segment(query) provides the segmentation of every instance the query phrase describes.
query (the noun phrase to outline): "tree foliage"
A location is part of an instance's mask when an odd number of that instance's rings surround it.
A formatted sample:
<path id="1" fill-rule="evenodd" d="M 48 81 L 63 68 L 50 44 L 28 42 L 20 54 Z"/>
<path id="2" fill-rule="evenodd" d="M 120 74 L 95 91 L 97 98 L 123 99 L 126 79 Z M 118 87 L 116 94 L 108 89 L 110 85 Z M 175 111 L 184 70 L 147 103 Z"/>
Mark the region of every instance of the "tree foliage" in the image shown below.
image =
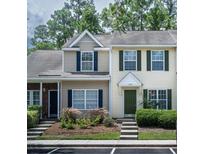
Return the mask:
<path id="1" fill-rule="evenodd" d="M 51 17 L 45 25 L 40 25 L 35 28 L 34 35 L 32 39 L 32 43 L 36 49 L 52 49 L 56 48 L 61 49 L 64 43 L 76 33 L 80 33 L 86 29 L 94 34 L 102 33 L 106 30 L 123 32 L 137 30 L 159 30 L 176 29 L 176 15 L 177 17 L 176 8 L 176 0 L 115 0 L 114 3 L 110 3 L 109 6 L 104 8 L 100 15 L 96 10 L 93 0 L 67 0 L 62 9 L 54 11 Z"/>

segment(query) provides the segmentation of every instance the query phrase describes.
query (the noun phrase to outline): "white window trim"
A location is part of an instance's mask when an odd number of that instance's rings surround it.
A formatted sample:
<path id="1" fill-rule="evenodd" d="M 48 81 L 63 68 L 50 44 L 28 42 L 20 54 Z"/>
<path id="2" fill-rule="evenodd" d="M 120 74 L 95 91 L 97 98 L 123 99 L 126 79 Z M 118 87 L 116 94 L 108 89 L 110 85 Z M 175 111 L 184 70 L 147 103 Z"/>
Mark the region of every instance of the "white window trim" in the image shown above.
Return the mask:
<path id="1" fill-rule="evenodd" d="M 98 104 L 99 98 L 98 99 L 99 95 L 99 91 L 98 90 L 100 89 L 72 89 L 72 109 L 73 107 L 73 99 L 74 101 L 73 97 L 74 93 L 73 91 L 84 91 L 84 109 L 78 109 L 81 110 L 94 110 L 92 109 L 87 109 L 86 106 L 86 102 L 87 98 L 86 100 L 86 95 L 87 91 L 92 90 L 98 91 L 97 92 L 97 100 L 96 98 L 97 102 L 97 106 L 96 109 L 100 108 L 99 107 L 99 102 Z"/>
<path id="2" fill-rule="evenodd" d="M 165 50 L 151 50 L 151 71 L 165 71 Z M 163 69 L 161 70 L 153 70 L 152 65 L 152 61 L 163 61 Z M 156 51 L 163 51 L 163 60 L 152 60 L 152 53 Z"/>
<path id="3" fill-rule="evenodd" d="M 123 71 L 136 71 L 137 69 L 137 51 L 135 50 L 123 50 Z M 136 62 L 136 66 L 135 70 L 126 70 L 125 67 L 125 61 L 129 61 L 127 62 L 131 61 L 135 61 Z M 136 55 L 136 59 L 134 60 L 125 60 L 125 52 L 131 52 L 134 51 Z"/>
<path id="4" fill-rule="evenodd" d="M 94 72 L 94 51 L 81 51 L 81 72 Z M 92 61 L 83 61 L 82 58 L 82 54 L 84 53 L 88 53 L 86 52 L 91 52 L 92 54 Z M 82 70 L 82 63 L 85 62 L 92 62 L 92 70 Z"/>
<path id="5" fill-rule="evenodd" d="M 165 90 L 166 92 L 166 109 L 163 110 L 168 110 L 168 90 L 166 89 L 148 89 L 148 100 L 149 100 L 153 100 L 151 99 L 149 97 L 149 91 L 153 90 L 157 90 L 156 91 L 157 98 L 156 99 L 152 99 L 155 100 L 157 101 L 157 104 L 160 99 L 161 100 L 160 98 L 159 100 L 159 97 L 158 93 L 160 93 L 157 91 L 161 90 Z M 157 106 L 157 111 L 159 109 L 158 105 Z M 164 99 L 163 98 L 163 100 L 164 100 Z"/>
<path id="6" fill-rule="evenodd" d="M 39 91 L 39 106 L 40 104 L 40 90 L 32 90 L 27 90 L 27 93 L 29 91 L 30 95 L 29 105 L 33 105 L 34 104 L 33 101 L 33 92 L 37 91 L 38 93 Z M 27 99 L 27 101 L 28 101 L 28 100 Z"/>

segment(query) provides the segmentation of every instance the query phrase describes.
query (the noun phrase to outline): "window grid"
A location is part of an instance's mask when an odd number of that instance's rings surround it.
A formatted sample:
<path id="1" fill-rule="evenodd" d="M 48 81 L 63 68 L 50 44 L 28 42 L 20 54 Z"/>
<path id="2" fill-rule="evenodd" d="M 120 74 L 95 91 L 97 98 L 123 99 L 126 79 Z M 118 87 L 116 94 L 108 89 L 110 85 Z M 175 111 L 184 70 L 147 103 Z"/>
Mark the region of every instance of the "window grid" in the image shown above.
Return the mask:
<path id="1" fill-rule="evenodd" d="M 157 109 L 159 109 L 159 105 L 160 105 L 164 105 L 164 107 L 162 106 L 162 108 L 160 106 L 160 110 L 161 109 L 168 109 L 168 103 L 167 90 L 149 90 L 149 96 L 148 96 L 150 101 L 153 102 L 157 103 L 158 105 L 157 104 Z M 158 104 L 161 102 L 162 102 L 162 104 Z M 165 105 L 164 104 L 165 102 Z"/>
<path id="2" fill-rule="evenodd" d="M 123 62 L 124 60 L 123 64 L 124 66 L 123 65 L 124 70 L 136 70 L 137 61 L 136 63 L 137 56 L 137 52 L 135 51 L 130 50 L 128 51 L 124 51 L 123 54 Z"/>
<path id="3" fill-rule="evenodd" d="M 84 72 L 89 71 L 94 71 L 94 52 L 92 51 L 81 51 L 81 71 L 86 71 Z M 89 57 L 90 56 L 92 57 Z"/>
<path id="4" fill-rule="evenodd" d="M 27 105 L 40 105 L 40 90 L 27 90 Z"/>
<path id="5" fill-rule="evenodd" d="M 151 65 L 152 71 L 161 71 L 165 69 L 165 51 L 163 50 L 155 50 L 151 51 Z M 156 53 L 160 54 L 159 53 L 162 55 L 158 55 Z M 156 55 L 154 55 L 155 53 Z"/>
<path id="6" fill-rule="evenodd" d="M 84 105 L 83 104 L 84 108 L 80 108 L 81 110 L 92 109 L 98 108 L 98 90 L 94 89 L 85 89 L 81 90 L 79 89 L 75 89 L 74 91 L 73 89 L 73 93 L 72 96 L 73 94 L 72 100 L 73 98 L 72 102 L 73 102 L 72 106 L 75 108 L 76 108 L 74 103 L 75 103 L 76 100 L 78 100 L 82 101 Z M 84 95 L 83 99 L 76 99 L 74 98 L 75 92 L 76 92 L 79 91 L 83 91 L 83 97 Z M 88 92 L 95 92 L 96 96 L 96 98 L 86 98 L 90 96 L 86 96 L 90 93 Z M 92 105 L 95 100 L 95 108 L 90 108 L 88 107 L 89 103 L 89 101 L 93 102 L 91 103 Z"/>

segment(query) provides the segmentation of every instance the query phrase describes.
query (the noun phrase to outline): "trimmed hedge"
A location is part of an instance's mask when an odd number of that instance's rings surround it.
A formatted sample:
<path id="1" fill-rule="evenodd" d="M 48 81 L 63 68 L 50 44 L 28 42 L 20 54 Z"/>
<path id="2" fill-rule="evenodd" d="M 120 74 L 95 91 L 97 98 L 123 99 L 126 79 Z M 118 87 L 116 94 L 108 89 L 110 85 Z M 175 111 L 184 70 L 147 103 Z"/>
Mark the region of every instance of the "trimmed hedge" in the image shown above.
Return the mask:
<path id="1" fill-rule="evenodd" d="M 176 129 L 176 125 L 177 117 L 176 111 L 170 110 L 166 111 L 161 112 L 164 113 L 160 115 L 159 118 L 159 126 L 163 128 Z"/>
<path id="2" fill-rule="evenodd" d="M 27 111 L 27 128 L 31 128 L 36 126 L 39 122 L 39 114 L 37 110 L 32 110 L 34 111 Z"/>
<path id="3" fill-rule="evenodd" d="M 27 108 L 28 111 L 32 111 L 37 110 L 40 114 L 41 112 L 42 107 L 39 105 L 29 105 Z"/>
<path id="4" fill-rule="evenodd" d="M 176 128 L 176 124 L 177 116 L 176 111 L 172 110 L 165 110 L 147 109 L 141 109 L 136 111 L 136 117 L 138 126 L 143 127 L 160 127 L 165 128 L 174 129 Z"/>

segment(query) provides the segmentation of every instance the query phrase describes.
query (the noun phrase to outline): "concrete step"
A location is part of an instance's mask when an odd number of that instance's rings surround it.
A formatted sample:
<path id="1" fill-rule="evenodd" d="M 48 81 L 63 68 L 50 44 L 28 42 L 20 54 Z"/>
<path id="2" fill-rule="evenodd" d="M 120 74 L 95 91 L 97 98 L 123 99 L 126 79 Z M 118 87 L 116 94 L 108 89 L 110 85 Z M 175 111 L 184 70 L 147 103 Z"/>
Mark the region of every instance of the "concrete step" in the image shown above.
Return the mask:
<path id="1" fill-rule="evenodd" d="M 40 121 L 40 124 L 54 124 L 56 122 L 54 121 Z"/>
<path id="2" fill-rule="evenodd" d="M 122 126 L 136 126 L 136 122 L 124 122 L 123 121 Z"/>
<path id="3" fill-rule="evenodd" d="M 39 127 L 35 128 L 31 128 L 27 131 L 44 131 L 48 129 L 48 127 Z"/>
<path id="4" fill-rule="evenodd" d="M 116 119 L 117 124 L 118 123 L 127 122 L 134 122 L 135 120 L 131 118 L 119 118 L 121 119 Z"/>
<path id="5" fill-rule="evenodd" d="M 121 130 L 121 135 L 137 135 L 138 134 L 138 130 Z"/>
<path id="6" fill-rule="evenodd" d="M 120 135 L 120 139 L 123 140 L 137 140 L 138 138 L 138 136 L 136 135 Z"/>
<path id="7" fill-rule="evenodd" d="M 32 136 L 27 136 L 28 141 L 30 139 L 34 139 L 40 135 L 34 135 Z"/>
<path id="8" fill-rule="evenodd" d="M 139 128 L 136 126 L 121 126 L 121 130 L 137 130 Z"/>
<path id="9" fill-rule="evenodd" d="M 42 131 L 28 131 L 27 134 L 29 136 L 33 136 L 40 135 L 44 132 Z"/>
<path id="10" fill-rule="evenodd" d="M 35 127 L 48 127 L 52 126 L 52 124 L 39 124 Z"/>

